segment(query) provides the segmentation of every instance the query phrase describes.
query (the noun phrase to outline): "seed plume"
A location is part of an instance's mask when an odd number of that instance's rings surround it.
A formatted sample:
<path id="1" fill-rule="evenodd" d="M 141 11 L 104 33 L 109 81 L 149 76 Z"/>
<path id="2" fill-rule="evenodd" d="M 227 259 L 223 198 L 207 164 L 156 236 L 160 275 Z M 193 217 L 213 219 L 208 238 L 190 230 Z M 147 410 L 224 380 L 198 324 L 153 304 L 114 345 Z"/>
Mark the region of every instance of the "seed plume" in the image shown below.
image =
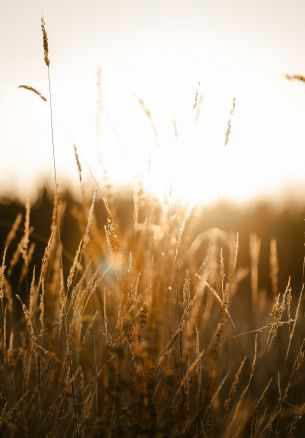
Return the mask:
<path id="1" fill-rule="evenodd" d="M 41 21 L 41 26 L 43 38 L 44 59 L 46 66 L 48 66 L 49 68 L 50 63 L 49 56 L 48 41 L 48 37 L 46 29 L 45 22 L 44 18 L 42 16 Z"/>

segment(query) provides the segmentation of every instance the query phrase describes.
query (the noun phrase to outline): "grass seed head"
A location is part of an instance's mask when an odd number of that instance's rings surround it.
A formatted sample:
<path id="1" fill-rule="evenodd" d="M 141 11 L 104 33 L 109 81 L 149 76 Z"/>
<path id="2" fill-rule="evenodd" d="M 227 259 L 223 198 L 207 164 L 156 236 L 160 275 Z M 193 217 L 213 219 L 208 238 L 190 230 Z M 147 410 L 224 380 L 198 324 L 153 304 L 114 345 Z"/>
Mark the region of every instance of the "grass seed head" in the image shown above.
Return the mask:
<path id="1" fill-rule="evenodd" d="M 41 19 L 41 28 L 43 37 L 43 41 L 44 59 L 45 63 L 48 68 L 50 64 L 49 56 L 48 39 L 47 31 L 46 30 L 45 21 L 43 17 Z"/>
<path id="2" fill-rule="evenodd" d="M 39 96 L 45 103 L 47 101 L 46 97 L 42 95 L 40 91 L 33 87 L 28 85 L 19 85 L 18 88 L 24 89 L 32 92 Z"/>

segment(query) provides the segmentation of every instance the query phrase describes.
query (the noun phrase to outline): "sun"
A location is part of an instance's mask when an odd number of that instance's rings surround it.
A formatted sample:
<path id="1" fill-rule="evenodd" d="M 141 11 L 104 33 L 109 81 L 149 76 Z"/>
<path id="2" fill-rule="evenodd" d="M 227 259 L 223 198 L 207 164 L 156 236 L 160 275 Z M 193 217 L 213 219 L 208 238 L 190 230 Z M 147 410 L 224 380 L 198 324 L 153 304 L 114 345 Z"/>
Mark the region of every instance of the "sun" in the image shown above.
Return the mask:
<path id="1" fill-rule="evenodd" d="M 236 158 L 235 112 L 236 100 L 232 93 L 221 90 L 210 92 L 203 92 L 200 81 L 194 82 L 190 78 L 183 83 L 178 82 L 173 84 L 163 78 L 159 85 L 159 93 L 155 92 L 158 86 L 142 87 L 145 97 L 134 94 L 133 98 L 110 111 L 118 129 L 119 145 L 116 137 L 109 131 L 107 141 L 103 144 L 109 144 L 103 151 L 106 165 L 114 181 L 133 180 L 135 176 L 140 178 L 149 191 L 161 198 L 170 192 L 176 199 L 191 203 L 206 202 L 215 202 L 224 196 L 234 199 L 242 199 L 248 196 L 250 189 L 244 184 L 239 184 L 239 162 Z M 122 102 L 127 89 L 120 92 Z M 109 119 L 103 121 L 105 134 L 105 126 Z"/>

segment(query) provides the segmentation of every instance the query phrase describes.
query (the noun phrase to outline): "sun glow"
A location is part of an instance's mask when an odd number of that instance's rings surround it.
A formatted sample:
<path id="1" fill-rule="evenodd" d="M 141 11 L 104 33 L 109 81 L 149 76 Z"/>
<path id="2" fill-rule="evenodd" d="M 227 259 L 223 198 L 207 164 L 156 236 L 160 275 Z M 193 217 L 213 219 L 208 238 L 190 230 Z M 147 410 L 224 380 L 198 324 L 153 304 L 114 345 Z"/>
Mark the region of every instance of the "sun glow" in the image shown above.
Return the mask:
<path id="1" fill-rule="evenodd" d="M 265 89 L 263 80 L 250 89 L 237 70 L 222 68 L 225 80 L 215 71 L 211 71 L 199 78 L 200 82 L 187 70 L 173 81 L 175 65 L 163 70 L 153 69 L 151 60 L 151 69 L 138 71 L 129 67 L 103 73 L 101 85 L 98 91 L 93 80 L 89 86 L 83 79 L 60 83 L 54 80 L 54 111 L 57 166 L 59 176 L 63 182 L 73 186 L 78 180 L 72 145 L 77 144 L 88 180 L 92 183 L 92 175 L 99 184 L 106 169 L 110 183 L 117 185 L 131 185 L 140 180 L 149 191 L 160 197 L 170 192 L 175 198 L 193 203 L 207 201 L 215 201 L 223 198 L 243 201 L 277 187 L 289 174 L 287 166 L 287 154 L 277 152 L 276 166 L 274 159 L 275 153 L 274 148 L 265 147 L 270 138 L 270 128 L 276 119 L 286 117 L 282 110 L 275 110 L 271 104 L 275 90 Z M 34 96 L 19 96 L 22 103 L 23 128 L 28 131 L 24 141 L 29 144 L 28 148 L 33 150 L 38 141 L 44 144 L 44 154 L 39 148 L 40 160 L 28 159 L 28 181 L 34 180 L 51 168 L 50 163 L 48 112 L 47 107 Z M 33 111 L 37 114 L 37 123 L 33 123 Z M 273 110 L 273 120 L 267 119 Z M 233 97 L 236 108 L 232 111 Z M 294 146 L 298 145 L 298 139 L 294 139 Z M 23 172 L 22 187 L 26 178 Z M 230 132 L 227 137 L 229 120 Z M 297 176 L 298 168 L 294 162 Z"/>
<path id="2" fill-rule="evenodd" d="M 155 1 L 154 6 L 142 8 L 143 23 L 136 22 L 132 9 L 126 8 L 126 16 L 118 14 L 114 6 L 102 12 L 97 2 L 98 15 L 84 6 L 73 4 L 71 21 L 68 25 L 53 3 L 46 13 L 49 35 L 54 121 L 56 164 L 60 182 L 79 188 L 72 144 L 77 145 L 88 181 L 102 184 L 105 168 L 112 184 L 131 185 L 140 180 L 150 191 L 159 196 L 171 192 L 173 196 L 191 202 L 211 201 L 224 198 L 243 200 L 304 181 L 303 152 L 305 97 L 298 85 L 285 80 L 285 73 L 305 72 L 300 43 L 294 42 L 295 54 L 280 44 L 283 25 L 287 21 L 284 13 L 279 23 L 274 23 L 272 9 L 266 16 L 266 28 L 270 18 L 274 27 L 274 37 L 269 41 L 267 34 L 251 38 L 257 28 L 241 2 L 238 9 L 248 20 L 249 30 L 243 26 L 232 32 L 232 21 L 211 6 L 206 9 L 193 1 L 193 9 L 187 3 L 176 10 L 176 19 L 172 19 L 173 9 Z M 5 46 L 0 46 L 9 66 L 3 73 L 3 116 L 0 121 L 0 129 L 4 145 L 0 167 L 0 182 L 3 189 L 22 195 L 43 179 L 52 180 L 52 162 L 48 104 L 26 90 L 17 88 L 21 83 L 33 86 L 46 96 L 48 91 L 39 24 L 41 11 L 36 8 L 27 25 L 30 31 L 25 45 L 15 44 L 16 28 L 24 26 L 22 12 L 15 23 L 15 9 L 8 8 L 8 21 L 15 24 L 5 30 L 13 45 L 9 54 Z M 225 146 L 226 131 L 234 96 L 236 100 L 236 109 L 232 117 L 229 141 Z M 74 36 L 75 45 L 67 38 L 74 26 L 81 31 Z M 102 72 L 99 91 L 96 82 L 96 71 L 100 63 Z M 27 63 L 20 53 L 26 53 Z M 300 22 L 299 33 L 304 32 Z"/>
<path id="3" fill-rule="evenodd" d="M 100 148 L 104 166 L 108 169 L 109 177 L 116 183 L 130 182 L 140 179 L 149 190 L 161 197 L 166 193 L 171 192 L 172 196 L 190 202 L 214 201 L 223 197 L 235 200 L 244 200 L 261 192 L 268 187 L 268 181 L 255 176 L 261 159 L 260 148 L 256 146 L 256 159 L 242 144 L 239 137 L 246 138 L 250 147 L 254 147 L 248 134 L 250 120 L 240 117 L 240 111 L 244 111 L 244 84 L 240 80 L 237 87 L 237 72 L 225 73 L 226 80 L 224 84 L 215 72 L 210 72 L 204 81 L 196 82 L 193 75 L 183 73 L 184 81 L 171 81 L 172 71 L 166 77 L 163 71 L 162 78 L 155 75 L 153 84 L 132 72 L 123 74 L 125 85 L 118 89 L 118 81 L 105 83 L 105 105 L 100 128 L 101 143 Z M 236 112 L 231 116 L 233 96 L 236 96 Z M 231 131 L 226 144 L 226 132 L 229 119 L 231 123 Z M 111 95 L 114 91 L 119 98 L 113 102 Z M 132 92 L 132 86 L 142 91 L 136 94 Z"/>

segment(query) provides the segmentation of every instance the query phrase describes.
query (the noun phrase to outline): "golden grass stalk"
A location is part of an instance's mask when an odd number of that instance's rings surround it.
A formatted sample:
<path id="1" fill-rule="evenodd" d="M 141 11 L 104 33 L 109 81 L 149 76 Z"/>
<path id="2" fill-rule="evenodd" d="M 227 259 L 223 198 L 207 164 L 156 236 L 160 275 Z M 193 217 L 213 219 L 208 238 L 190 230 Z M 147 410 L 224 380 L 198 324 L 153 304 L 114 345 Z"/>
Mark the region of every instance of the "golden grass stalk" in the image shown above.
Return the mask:
<path id="1" fill-rule="evenodd" d="M 286 298 L 290 289 L 290 277 L 289 277 L 287 285 L 285 291 L 282 295 L 282 298 L 280 292 L 275 298 L 271 313 L 271 319 L 268 336 L 267 341 L 267 343 L 270 349 L 270 347 L 277 333 L 278 329 L 280 326 L 282 321 L 282 317 L 285 310 L 286 304 Z"/>
<path id="2" fill-rule="evenodd" d="M 231 421 L 230 422 L 226 430 L 230 433 L 231 429 L 233 426 L 235 421 L 239 414 L 241 405 L 245 398 L 249 390 L 251 382 L 252 382 L 253 378 L 257 360 L 257 335 L 255 336 L 254 353 L 253 358 L 251 366 L 250 375 L 246 384 L 235 406 Z"/>
<path id="3" fill-rule="evenodd" d="M 118 233 L 118 226 L 115 220 L 113 215 L 110 213 L 107 218 L 107 223 L 104 227 L 106 236 L 106 238 L 110 251 L 111 252 L 115 252 L 120 250 L 120 241 Z"/>
<path id="4" fill-rule="evenodd" d="M 96 144 L 97 152 L 101 166 L 104 171 L 106 171 L 106 169 L 104 169 L 104 164 L 101 140 L 101 121 L 103 110 L 103 106 L 102 83 L 102 70 L 100 66 L 97 68 L 96 75 L 96 91 L 97 95 L 96 108 Z"/>
<path id="5" fill-rule="evenodd" d="M 69 371 L 71 388 L 73 404 L 74 413 L 74 417 L 76 429 L 76 436 L 80 438 L 79 423 L 77 408 L 76 404 L 75 385 L 74 380 L 80 369 L 78 368 L 74 374 L 73 373 L 72 360 L 70 348 L 70 340 L 68 334 L 66 320 L 65 321 L 65 328 L 66 340 L 67 340 L 66 344 L 66 348 L 67 356 L 69 364 Z"/>
<path id="6" fill-rule="evenodd" d="M 303 363 L 304 362 L 305 354 L 305 338 L 304 338 L 301 345 L 294 362 L 292 368 L 287 385 L 281 401 L 282 403 L 286 401 L 290 389 L 293 381 L 297 372 Z"/>
<path id="7" fill-rule="evenodd" d="M 237 389 L 238 384 L 240 379 L 241 373 L 247 358 L 247 356 L 245 356 L 240 365 L 236 373 L 231 386 L 227 399 L 226 399 L 224 404 L 225 412 L 227 413 L 230 406 L 231 401 L 235 394 Z"/>
<path id="8" fill-rule="evenodd" d="M 19 85 L 18 88 L 24 89 L 32 92 L 39 96 L 45 103 L 47 101 L 46 97 L 42 95 L 42 93 L 35 88 L 31 86 L 25 85 Z"/>
<path id="9" fill-rule="evenodd" d="M 4 290 L 5 280 L 5 276 L 6 264 L 5 266 L 6 261 L 6 257 L 7 247 L 5 247 L 2 259 L 2 263 L 0 269 L 0 300 L 2 301 L 4 297 Z"/>
<path id="10" fill-rule="evenodd" d="M 203 99 L 200 89 L 201 85 L 200 81 L 199 80 L 196 88 L 194 100 L 193 104 L 193 108 L 195 115 L 195 122 L 197 122 L 199 118 L 200 114 L 202 101 Z M 176 137 L 177 139 L 177 136 Z"/>
<path id="11" fill-rule="evenodd" d="M 81 266 L 79 261 L 82 253 L 83 244 L 83 240 L 80 241 L 80 242 L 74 258 L 73 263 L 71 267 L 67 281 L 67 290 L 69 290 L 72 284 L 76 271 L 80 269 Z"/>
<path id="12" fill-rule="evenodd" d="M 235 111 L 236 105 L 236 101 L 235 97 L 233 98 L 232 107 L 230 113 L 229 119 L 227 125 L 225 136 L 225 146 L 227 146 L 229 142 L 230 134 L 231 136 L 232 126 L 232 119 Z"/>
<path id="13" fill-rule="evenodd" d="M 2 342 L 3 356 L 3 360 L 6 365 L 7 363 L 7 331 L 8 333 L 7 326 L 7 307 L 6 305 L 4 310 L 3 307 L 3 302 L 1 298 L 2 317 L 3 321 L 3 329 Z M 1 392 L 1 387 L 0 389 L 0 399 L 4 397 L 2 395 Z"/>
<path id="14" fill-rule="evenodd" d="M 21 223 L 22 218 L 22 214 L 20 213 L 18 213 L 12 226 L 6 238 L 5 245 L 6 248 L 8 248 L 16 236 L 16 234 Z"/>
<path id="15" fill-rule="evenodd" d="M 202 104 L 203 98 L 202 94 L 200 94 L 198 98 L 198 102 L 196 106 L 195 113 L 195 122 L 198 122 L 200 116 Z"/>
<path id="16" fill-rule="evenodd" d="M 288 291 L 286 297 L 286 311 L 288 316 L 288 320 L 291 320 L 291 313 L 292 295 L 292 288 L 290 287 L 289 286 Z M 291 333 L 291 326 L 290 323 L 288 327 L 289 331 L 289 337 Z"/>
<path id="17" fill-rule="evenodd" d="M 258 399 L 255 404 L 254 411 L 252 415 L 251 424 L 251 434 L 250 438 L 254 438 L 255 434 L 256 436 L 257 424 L 257 413 L 258 409 L 268 390 L 272 382 L 273 378 L 270 378 L 269 382 L 268 382 L 263 391 L 261 395 Z"/>
<path id="18" fill-rule="evenodd" d="M 79 178 L 79 181 L 82 182 L 82 169 L 81 164 L 79 158 L 77 147 L 74 143 L 73 147 L 74 149 L 74 154 L 77 166 Z"/>
<path id="19" fill-rule="evenodd" d="M 255 233 L 251 233 L 250 236 L 250 247 L 251 269 L 251 285 L 252 299 L 252 303 L 255 307 L 257 305 L 258 295 L 258 276 L 259 262 L 261 242 L 260 240 Z"/>
<path id="20" fill-rule="evenodd" d="M 248 331 L 235 335 L 234 336 L 235 338 L 249 334 L 259 333 L 263 333 L 263 331 L 269 329 L 269 332 L 272 325 L 270 322 L 269 324 L 261 327 L 257 329 L 255 329 Z M 287 324 L 288 325 L 289 325 L 295 321 L 294 319 L 289 319 L 291 320 L 279 321 L 277 323 L 278 327 L 281 327 Z"/>
<path id="21" fill-rule="evenodd" d="M 30 234 L 32 230 L 30 228 L 30 209 L 31 209 L 29 201 L 27 201 L 26 206 L 26 215 L 24 225 L 24 231 L 22 236 L 10 260 L 8 271 L 8 277 L 11 277 L 14 268 L 17 264 L 22 255 L 25 265 L 27 266 L 27 256 L 28 246 L 30 238 Z M 9 245 L 15 237 L 20 223 L 19 217 L 18 215 L 12 227 L 6 240 Z"/>
<path id="22" fill-rule="evenodd" d="M 230 373 L 230 369 L 223 378 L 219 385 L 218 386 L 211 399 L 206 409 L 206 410 L 215 403 L 218 397 L 220 392 L 224 385 Z"/>
<path id="23" fill-rule="evenodd" d="M 43 333 L 45 328 L 45 283 L 43 278 L 41 278 L 41 292 L 39 304 L 39 318 L 41 329 L 41 333 Z"/>
<path id="24" fill-rule="evenodd" d="M 142 98 L 136 96 L 139 104 L 143 110 L 148 119 L 150 123 L 155 137 L 158 143 L 158 147 L 159 145 L 159 137 L 157 129 L 154 121 L 151 112 L 146 105 L 146 104 Z"/>
<path id="25" fill-rule="evenodd" d="M 33 258 L 36 246 L 37 245 L 33 242 L 32 242 L 27 252 L 22 271 L 20 275 L 20 282 L 22 282 L 26 276 L 28 272 L 29 266 Z"/>
<path id="26" fill-rule="evenodd" d="M 183 220 L 179 230 L 175 245 L 175 258 L 177 262 L 177 260 L 178 254 L 181 246 L 185 229 L 186 224 L 186 220 L 184 218 Z"/>
<path id="27" fill-rule="evenodd" d="M 225 293 L 222 299 L 213 287 L 206 281 L 204 281 L 204 285 L 211 291 L 213 295 L 222 307 L 223 312 L 228 316 L 230 320 L 233 327 L 234 329 L 235 327 L 235 325 L 233 320 L 229 312 L 227 307 L 228 303 L 226 301 Z"/>
<path id="28" fill-rule="evenodd" d="M 296 309 L 294 321 L 292 329 L 290 333 L 288 345 L 286 353 L 285 360 L 287 360 L 293 337 L 295 332 L 296 324 L 298 319 L 299 311 L 301 303 L 302 295 L 303 297 L 304 284 L 303 284 L 300 292 L 297 307 Z"/>
<path id="29" fill-rule="evenodd" d="M 45 63 L 48 68 L 50 64 L 49 56 L 48 37 L 45 24 L 45 21 L 43 17 L 41 17 L 41 28 L 43 37 L 43 41 L 44 59 Z"/>
<path id="30" fill-rule="evenodd" d="M 44 280 L 46 273 L 47 269 L 54 243 L 54 235 L 52 231 L 47 244 L 47 245 L 44 251 L 40 273 L 40 281 L 43 280 Z"/>
<path id="31" fill-rule="evenodd" d="M 37 350 L 37 338 L 35 334 L 33 326 L 31 317 L 30 312 L 18 294 L 17 293 L 16 297 L 20 302 L 22 306 L 22 308 L 24 315 L 29 336 L 31 341 L 31 345 L 35 353 Z"/>
<path id="32" fill-rule="evenodd" d="M 236 232 L 235 249 L 234 260 L 233 265 L 234 271 L 236 268 L 237 260 L 239 248 L 239 234 L 240 233 Z"/>
<path id="33" fill-rule="evenodd" d="M 92 224 L 94 211 L 95 201 L 96 197 L 96 193 L 95 191 L 92 201 L 88 216 L 85 234 L 84 236 L 80 242 L 70 270 L 69 275 L 67 281 L 67 290 L 70 290 L 73 281 L 77 270 L 78 272 L 81 268 L 81 259 L 86 250 L 88 244 L 90 239 L 90 229 Z"/>
<path id="34" fill-rule="evenodd" d="M 54 231 L 52 231 L 50 236 L 42 258 L 42 262 L 40 272 L 39 281 L 37 289 L 38 295 L 41 288 L 41 292 L 39 302 L 39 318 L 41 326 L 41 331 L 42 333 L 45 327 L 44 323 L 45 301 L 45 279 L 51 254 L 54 244 Z M 54 208 L 53 210 L 52 217 L 54 214 Z"/>
<path id="35" fill-rule="evenodd" d="M 47 68 L 48 85 L 49 95 L 50 124 L 51 138 L 52 149 L 53 163 L 54 181 L 55 189 L 55 198 L 54 207 L 57 206 L 58 196 L 58 189 L 57 175 L 56 164 L 55 147 L 54 136 L 53 113 L 51 84 L 49 50 L 48 37 L 44 18 L 41 16 L 41 26 L 43 41 L 44 61 Z M 57 221 L 56 225 L 57 229 L 57 234 L 59 247 L 61 248 L 61 237 L 59 219 L 58 215 L 58 211 L 56 208 L 55 213 L 57 213 Z M 63 269 L 62 252 L 60 256 L 61 266 L 61 282 L 62 288 L 64 288 Z M 53 225 L 53 219 L 52 222 Z"/>
<path id="36" fill-rule="evenodd" d="M 86 208 L 86 198 L 85 191 L 83 183 L 82 170 L 82 168 L 79 156 L 78 150 L 76 144 L 73 144 L 74 154 L 75 159 L 77 167 L 78 174 L 81 190 L 82 199 L 84 208 Z"/>
<path id="37" fill-rule="evenodd" d="M 186 332 L 184 338 L 184 356 L 187 358 L 192 349 L 194 344 L 194 340 L 196 336 L 196 330 L 198 326 L 201 321 L 203 306 L 203 298 L 205 294 L 205 275 L 201 278 L 196 287 L 195 293 L 192 299 L 190 299 L 191 293 L 191 283 L 189 277 L 187 272 L 184 284 L 185 290 L 184 288 L 183 298 L 184 310 L 183 314 L 181 318 L 180 327 L 181 325 L 183 330 L 186 325 Z"/>
<path id="38" fill-rule="evenodd" d="M 82 346 L 84 346 L 86 342 L 89 338 L 89 337 L 92 333 L 93 329 L 93 327 L 98 317 L 99 313 L 97 309 L 91 319 L 90 323 L 89 323 L 87 328 L 82 338 L 82 342 L 81 340 Z"/>
<path id="39" fill-rule="evenodd" d="M 297 425 L 302 419 L 305 413 L 305 403 L 304 403 L 299 407 L 297 409 L 297 413 L 294 417 L 288 428 L 288 431 L 287 438 L 292 438 L 296 436 L 295 434 L 295 430 Z"/>
<path id="40" fill-rule="evenodd" d="M 34 315 L 36 302 L 35 302 L 37 297 L 36 296 L 36 288 L 35 283 L 36 277 L 35 279 L 36 273 L 36 266 L 34 266 L 33 270 L 32 279 L 30 287 L 29 304 L 29 313 L 31 318 L 34 319 Z"/>
<path id="41" fill-rule="evenodd" d="M 305 76 L 301 75 L 291 75 L 287 74 L 286 76 L 285 74 L 286 79 L 290 80 L 294 80 L 299 81 L 305 83 Z"/>
<path id="42" fill-rule="evenodd" d="M 275 296 L 278 292 L 278 283 L 279 265 L 278 258 L 277 243 L 275 239 L 272 239 L 270 243 L 270 275 L 272 286 L 272 290 Z"/>
<path id="43" fill-rule="evenodd" d="M 196 110 L 199 103 L 200 89 L 200 81 L 198 81 L 198 83 L 195 94 L 193 106 L 193 109 Z"/>
<path id="44" fill-rule="evenodd" d="M 203 349 L 200 353 L 196 355 L 196 357 L 192 363 L 188 365 L 186 372 L 177 389 L 175 394 L 173 398 L 173 403 L 175 402 L 180 392 L 185 386 L 186 385 L 191 373 L 195 371 L 198 366 L 200 366 L 201 361 L 205 353 L 205 349 Z"/>
<path id="45" fill-rule="evenodd" d="M 20 252 L 21 252 L 24 259 L 26 262 L 27 257 L 27 253 L 30 237 L 30 214 L 31 208 L 29 200 L 26 203 L 26 211 L 24 227 L 24 233 L 20 246 Z"/>
<path id="46" fill-rule="evenodd" d="M 183 436 L 187 436 L 191 435 L 192 436 L 190 433 L 196 424 L 200 420 L 202 416 L 206 416 L 206 412 L 207 414 L 213 406 L 215 402 L 216 402 L 220 392 L 224 385 L 230 373 L 230 371 L 228 371 L 218 386 L 210 400 L 209 403 L 202 407 L 188 422 L 184 428 L 182 432 L 183 432 Z"/>

